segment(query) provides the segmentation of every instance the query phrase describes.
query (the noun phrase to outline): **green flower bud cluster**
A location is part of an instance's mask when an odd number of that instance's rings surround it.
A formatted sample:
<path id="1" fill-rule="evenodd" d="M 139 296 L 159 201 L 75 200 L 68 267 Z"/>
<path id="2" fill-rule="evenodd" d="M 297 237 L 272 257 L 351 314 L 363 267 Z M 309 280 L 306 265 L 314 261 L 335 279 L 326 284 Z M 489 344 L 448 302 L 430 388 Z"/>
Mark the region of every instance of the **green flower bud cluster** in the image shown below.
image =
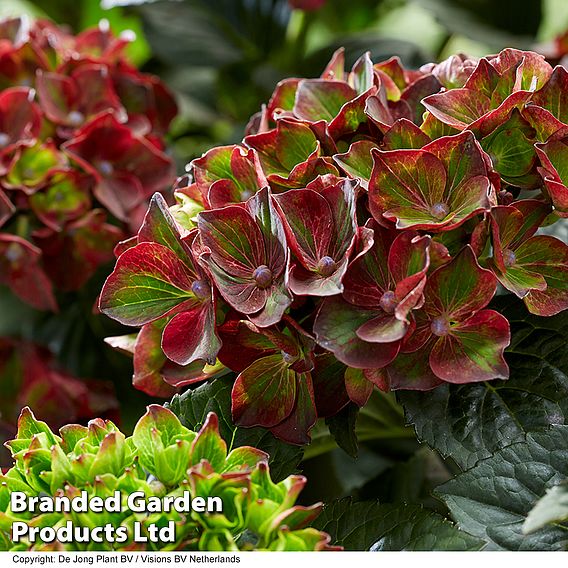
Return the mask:
<path id="1" fill-rule="evenodd" d="M 151 405 L 137 424 L 131 437 L 126 437 L 112 422 L 99 419 L 92 420 L 87 427 L 76 425 L 63 426 L 57 436 L 26 407 L 21 413 L 16 439 L 6 442 L 14 461 L 13 467 L 0 477 L 0 550 L 195 550 L 218 551 L 259 550 L 328 550 L 329 536 L 308 526 L 319 513 L 322 505 L 307 507 L 294 504 L 306 481 L 305 477 L 293 475 L 278 483 L 271 481 L 266 453 L 251 447 L 239 447 L 229 451 L 219 432 L 217 415 L 210 413 L 199 433 L 186 429 L 172 412 L 158 405 Z M 129 536 L 127 542 L 50 542 L 30 541 L 14 543 L 11 534 L 13 523 L 26 522 L 28 527 L 65 527 L 71 521 L 74 527 L 125 527 Z M 72 499 L 86 491 L 89 500 L 95 496 L 105 499 L 119 493 L 122 502 L 115 512 L 106 511 L 18 512 L 11 502 L 11 492 L 24 492 L 27 497 L 50 497 L 55 504 L 57 497 Z M 172 507 L 156 512 L 147 507 L 142 513 L 129 504 L 128 497 L 135 492 L 142 492 L 147 503 L 156 497 L 165 502 L 190 492 L 191 500 L 217 498 L 222 504 L 222 512 L 179 511 Z M 133 542 L 133 526 L 136 522 L 146 536 L 152 526 L 163 527 L 173 522 L 175 526 L 175 542 Z"/>

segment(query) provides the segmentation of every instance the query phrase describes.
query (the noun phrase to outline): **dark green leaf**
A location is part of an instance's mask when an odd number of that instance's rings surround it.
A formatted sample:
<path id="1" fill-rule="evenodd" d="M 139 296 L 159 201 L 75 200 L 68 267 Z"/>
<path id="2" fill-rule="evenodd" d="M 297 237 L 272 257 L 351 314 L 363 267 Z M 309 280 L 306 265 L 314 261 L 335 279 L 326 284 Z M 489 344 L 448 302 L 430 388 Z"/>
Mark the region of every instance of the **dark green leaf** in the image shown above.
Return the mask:
<path id="1" fill-rule="evenodd" d="M 544 495 L 547 489 L 557 484 L 568 475 L 568 426 L 553 426 L 549 431 L 529 434 L 524 441 L 513 444 L 498 451 L 490 457 L 481 461 L 474 467 L 440 487 L 437 492 L 449 507 L 453 517 L 461 528 L 478 537 L 489 541 L 488 548 L 499 550 L 563 550 L 568 542 L 568 528 L 559 526 L 548 526 L 528 535 L 522 534 L 523 525 L 536 500 Z"/>
<path id="2" fill-rule="evenodd" d="M 479 550 L 485 545 L 482 541 L 458 529 L 451 523 L 439 515 L 415 505 L 381 505 L 376 502 L 365 502 L 353 503 L 350 497 L 333 502 L 327 506 L 315 522 L 314 526 L 329 533 L 334 543 L 341 545 L 347 550 L 399 551 L 406 550 L 451 550 L 456 551 Z"/>
<path id="3" fill-rule="evenodd" d="M 335 416 L 324 419 L 327 425 L 331 434 L 340 448 L 344 450 L 348 455 L 356 458 L 358 453 L 358 445 L 357 436 L 355 432 L 355 426 L 359 412 L 358 406 L 354 403 L 350 403 Z"/>

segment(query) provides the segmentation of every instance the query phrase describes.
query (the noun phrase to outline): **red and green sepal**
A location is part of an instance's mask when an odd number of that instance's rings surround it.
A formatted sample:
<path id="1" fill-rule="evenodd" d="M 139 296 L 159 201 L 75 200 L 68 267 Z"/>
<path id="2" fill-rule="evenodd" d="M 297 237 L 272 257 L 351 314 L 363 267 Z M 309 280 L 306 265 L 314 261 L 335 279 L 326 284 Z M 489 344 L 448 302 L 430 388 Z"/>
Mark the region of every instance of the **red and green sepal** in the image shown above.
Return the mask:
<path id="1" fill-rule="evenodd" d="M 294 259 L 290 270 L 289 285 L 292 292 L 299 295 L 328 296 L 341 293 L 343 289 L 342 282 L 355 242 L 357 231 L 356 211 L 357 183 L 349 180 L 340 180 L 317 191 L 309 188 L 293 190 L 274 196 Z"/>
<path id="2" fill-rule="evenodd" d="M 374 162 L 369 188 L 369 202 L 371 211 L 378 223 L 384 219 L 394 222 L 399 229 L 419 229 L 433 232 L 453 230 L 475 215 L 488 210 L 491 204 L 492 187 L 484 154 L 471 132 L 465 132 L 458 135 L 440 138 L 418 150 L 372 150 Z"/>
<path id="3" fill-rule="evenodd" d="M 421 310 L 415 313 L 416 326 L 412 334 L 406 338 L 401 349 L 402 353 L 417 354 L 408 357 L 404 356 L 395 362 L 390 372 L 399 388 L 407 388 L 403 382 L 404 373 L 401 369 L 415 368 L 409 376 L 409 388 L 433 388 L 436 379 L 446 382 L 461 384 L 496 379 L 508 379 L 509 372 L 503 354 L 510 341 L 509 322 L 497 312 L 485 308 L 495 294 L 497 281 L 492 272 L 480 267 L 471 248 L 467 246 L 448 263 L 435 270 L 428 278 L 424 291 L 424 303 Z M 429 365 L 415 365 L 417 360 L 428 360 Z"/>
<path id="4" fill-rule="evenodd" d="M 502 285 L 523 300 L 531 313 L 543 316 L 550 316 L 568 308 L 568 246 L 557 238 L 545 235 L 534 235 L 550 212 L 550 208 L 546 203 L 535 200 L 520 200 L 509 206 L 501 206 L 493 208 L 490 214 L 493 246 L 493 256 L 490 260 L 490 266 Z"/>
<path id="5" fill-rule="evenodd" d="M 233 205 L 223 208 L 200 213 L 198 222 L 201 250 L 199 258 L 210 274 L 220 294 L 231 307 L 250 318 L 253 322 L 264 328 L 279 322 L 292 301 L 288 286 L 288 251 L 284 228 L 272 202 L 269 188 L 264 188 L 246 202 L 244 207 Z"/>
<path id="6" fill-rule="evenodd" d="M 162 345 L 167 356 L 173 361 L 181 365 L 186 365 L 200 359 L 213 363 L 221 344 L 215 330 L 215 303 L 211 284 L 202 268 L 195 261 L 191 245 L 196 236 L 196 230 L 183 237 L 162 196 L 156 194 L 138 235 L 138 244 L 125 250 L 119 257 L 114 271 L 107 279 L 101 293 L 99 304 L 101 311 L 126 325 L 141 326 L 167 316 L 173 316 L 163 331 Z"/>

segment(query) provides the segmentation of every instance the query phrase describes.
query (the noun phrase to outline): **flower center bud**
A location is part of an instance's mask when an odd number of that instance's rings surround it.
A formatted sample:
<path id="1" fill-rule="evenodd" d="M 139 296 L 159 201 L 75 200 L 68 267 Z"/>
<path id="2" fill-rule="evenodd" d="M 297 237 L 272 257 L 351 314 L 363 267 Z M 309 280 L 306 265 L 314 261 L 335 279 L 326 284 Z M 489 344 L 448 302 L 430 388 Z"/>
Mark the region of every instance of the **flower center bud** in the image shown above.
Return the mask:
<path id="1" fill-rule="evenodd" d="M 197 280 L 192 283 L 191 288 L 192 292 L 198 299 L 203 300 L 208 299 L 210 295 L 210 288 L 207 282 L 203 280 Z"/>
<path id="2" fill-rule="evenodd" d="M 34 170 L 32 167 L 25 167 L 22 172 L 23 176 L 23 178 L 29 180 L 34 177 L 36 172 Z"/>
<path id="3" fill-rule="evenodd" d="M 71 111 L 70 113 L 69 111 L 67 118 L 69 122 L 72 126 L 77 126 L 81 125 L 84 121 L 85 117 L 84 117 L 83 113 L 82 113 L 78 111 Z"/>
<path id="4" fill-rule="evenodd" d="M 430 214 L 436 219 L 441 220 L 445 218 L 449 212 L 449 208 L 447 204 L 440 202 L 431 206 L 430 210 Z"/>
<path id="5" fill-rule="evenodd" d="M 439 336 L 446 336 L 450 331 L 450 326 L 448 320 L 444 317 L 435 317 L 431 322 L 431 331 L 434 335 Z"/>
<path id="6" fill-rule="evenodd" d="M 505 205 L 505 206 L 509 205 L 513 202 L 514 198 L 512 194 L 508 191 L 504 190 L 501 190 L 498 194 L 498 203 L 501 205 Z"/>
<path id="7" fill-rule="evenodd" d="M 0 132 L 0 147 L 4 147 L 8 145 L 10 141 L 10 136 L 7 134 L 3 132 Z"/>
<path id="8" fill-rule="evenodd" d="M 388 314 L 394 313 L 397 303 L 394 292 L 389 290 L 384 293 L 381 298 L 379 303 L 382 310 Z"/>
<path id="9" fill-rule="evenodd" d="M 512 250 L 508 249 L 504 249 L 502 255 L 503 253 L 503 260 L 505 267 L 509 268 L 509 267 L 513 266 L 516 262 L 516 258 L 515 254 Z"/>
<path id="10" fill-rule="evenodd" d="M 254 270 L 253 274 L 253 278 L 258 288 L 262 289 L 266 289 L 272 284 L 273 276 L 272 271 L 265 265 L 261 265 Z"/>
<path id="11" fill-rule="evenodd" d="M 98 165 L 98 168 L 100 172 L 103 176 L 110 176 L 114 172 L 114 168 L 111 162 L 107 161 L 100 161 Z"/>
<path id="12" fill-rule="evenodd" d="M 12 243 L 12 244 L 8 246 L 6 251 L 5 256 L 10 263 L 15 263 L 19 261 L 22 257 L 24 253 L 23 249 L 20 245 L 16 243 Z"/>
<path id="13" fill-rule="evenodd" d="M 283 360 L 286 364 L 290 364 L 294 362 L 298 358 L 284 351 L 281 351 L 282 358 Z"/>
<path id="14" fill-rule="evenodd" d="M 335 271 L 336 267 L 336 263 L 331 257 L 327 256 L 323 256 L 317 264 L 316 269 L 318 273 L 324 277 L 328 277 Z"/>

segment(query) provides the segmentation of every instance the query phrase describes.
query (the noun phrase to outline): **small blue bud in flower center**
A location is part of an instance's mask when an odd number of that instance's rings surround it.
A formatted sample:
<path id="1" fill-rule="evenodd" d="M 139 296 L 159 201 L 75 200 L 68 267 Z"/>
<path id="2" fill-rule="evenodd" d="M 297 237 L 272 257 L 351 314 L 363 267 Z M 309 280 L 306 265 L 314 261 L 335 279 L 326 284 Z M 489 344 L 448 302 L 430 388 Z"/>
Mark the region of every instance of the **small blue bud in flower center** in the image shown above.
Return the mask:
<path id="1" fill-rule="evenodd" d="M 284 351 L 281 351 L 282 358 L 285 363 L 289 365 L 295 362 L 297 358 L 297 357 L 291 354 Z"/>
<path id="2" fill-rule="evenodd" d="M 114 168 L 111 162 L 107 161 L 100 161 L 98 165 L 99 170 L 102 175 L 107 177 L 112 175 L 114 171 Z"/>
<path id="3" fill-rule="evenodd" d="M 273 275 L 271 270 L 265 265 L 261 265 L 254 270 L 253 274 L 253 278 L 258 288 L 265 289 L 269 287 L 272 283 L 273 279 Z"/>
<path id="4" fill-rule="evenodd" d="M 17 243 L 11 243 L 7 248 L 5 255 L 6 259 L 11 263 L 15 263 L 19 261 L 23 257 L 24 253 L 23 248 Z"/>
<path id="5" fill-rule="evenodd" d="M 449 212 L 449 208 L 447 204 L 440 202 L 432 205 L 430 209 L 430 213 L 435 219 L 442 220 L 447 216 Z"/>
<path id="6" fill-rule="evenodd" d="M 509 268 L 509 267 L 513 266 L 516 262 L 516 258 L 515 254 L 512 250 L 508 249 L 504 249 L 502 255 L 503 253 L 503 260 L 505 267 Z"/>
<path id="7" fill-rule="evenodd" d="M 207 282 L 203 280 L 197 280 L 192 283 L 191 289 L 193 293 L 198 299 L 203 300 L 210 298 L 210 288 Z"/>
<path id="8" fill-rule="evenodd" d="M 318 273 L 324 277 L 328 277 L 335 271 L 336 267 L 336 263 L 331 257 L 327 256 L 323 256 L 318 262 L 316 268 Z"/>
<path id="9" fill-rule="evenodd" d="M 394 292 L 389 290 L 384 293 L 381 298 L 379 302 L 381 309 L 385 312 L 389 314 L 395 313 L 394 312 L 398 302 L 396 301 Z"/>
<path id="10" fill-rule="evenodd" d="M 449 322 L 445 317 L 435 317 L 431 322 L 430 329 L 433 334 L 440 337 L 448 335 L 450 331 L 450 327 Z"/>
<path id="11" fill-rule="evenodd" d="M 10 140 L 10 136 L 6 133 L 2 132 L 0 132 L 0 147 L 5 147 L 9 144 Z"/>
<path id="12" fill-rule="evenodd" d="M 69 123 L 73 126 L 77 126 L 81 125 L 84 121 L 85 119 L 84 114 L 80 112 L 75 110 L 70 112 L 69 111 L 67 118 Z"/>

